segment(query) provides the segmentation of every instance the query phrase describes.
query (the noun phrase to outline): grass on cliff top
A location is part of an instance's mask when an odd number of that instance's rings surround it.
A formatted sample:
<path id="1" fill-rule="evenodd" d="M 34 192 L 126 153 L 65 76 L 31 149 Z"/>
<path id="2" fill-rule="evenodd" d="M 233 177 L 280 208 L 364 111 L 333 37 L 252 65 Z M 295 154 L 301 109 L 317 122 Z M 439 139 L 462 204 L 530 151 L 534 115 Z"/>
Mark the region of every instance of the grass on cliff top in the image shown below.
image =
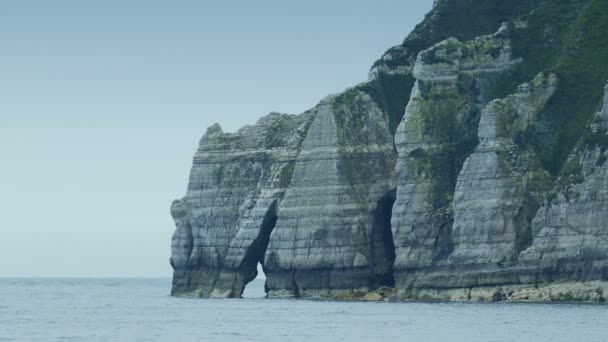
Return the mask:
<path id="1" fill-rule="evenodd" d="M 486 100 L 502 98 L 514 92 L 517 86 L 534 78 L 540 72 L 555 72 L 559 79 L 558 88 L 537 121 L 526 133 L 525 141 L 535 149 L 544 168 L 554 175 L 558 174 L 575 146 L 582 138 L 589 122 L 602 99 L 604 86 L 608 79 L 608 0 L 515 0 L 507 1 L 485 0 L 443 0 L 438 3 L 425 19 L 401 45 L 408 51 L 388 61 L 377 60 L 373 67 L 383 64 L 391 68 L 411 63 L 418 53 L 440 41 L 454 36 L 463 42 L 481 35 L 494 33 L 502 22 L 510 21 L 513 29 L 512 38 L 514 56 L 523 58 L 523 62 L 513 69 L 499 75 L 487 75 L 481 81 L 486 83 Z M 362 86 L 386 111 L 391 119 L 391 130 L 393 134 L 401 119 L 414 79 L 403 79 L 383 77 Z M 528 26 L 523 29 L 515 29 L 513 22 L 516 18 L 524 19 Z"/>
<path id="2" fill-rule="evenodd" d="M 560 172 L 568 156 L 584 133 L 603 96 L 604 85 L 608 79 L 608 0 L 546 0 L 528 17 L 528 28 L 524 30 L 516 30 L 513 39 L 514 54 L 525 59 L 519 75 L 530 78 L 541 71 L 551 71 L 557 74 L 559 82 L 556 92 L 539 116 L 539 120 L 528 133 L 530 142 L 535 149 L 545 169 L 555 175 Z"/>
<path id="3" fill-rule="evenodd" d="M 480 35 L 494 33 L 502 22 L 511 21 L 512 29 L 513 56 L 523 58 L 523 63 L 510 70 L 500 74 L 482 76 L 481 82 L 485 82 L 486 94 L 483 94 L 487 101 L 512 94 L 518 85 L 531 80 L 539 73 L 548 71 L 556 73 L 559 79 L 558 88 L 535 124 L 526 132 L 526 140 L 536 151 L 544 168 L 554 175 L 558 174 L 575 146 L 583 136 L 589 122 L 602 99 L 604 86 L 608 80 L 608 0 L 524 0 L 506 1 L 484 0 L 445 0 L 439 2 L 423 23 L 414 28 L 414 34 L 407 38 L 402 46 L 408 49 L 408 54 L 415 54 L 448 37 L 455 37 L 464 42 Z M 402 65 L 415 56 L 408 55 L 388 61 L 377 61 L 375 66 L 383 63 L 391 67 Z M 518 18 L 524 19 L 528 26 L 524 29 L 515 29 L 513 21 Z"/>
<path id="4" fill-rule="evenodd" d="M 427 49 L 433 45 L 448 38 L 453 37 L 463 41 L 471 40 L 481 35 L 491 34 L 496 32 L 502 23 L 529 12 L 537 5 L 540 0 L 511 0 L 507 1 L 489 0 L 444 0 L 438 2 L 435 7 L 404 41 L 401 46 L 408 50 L 408 55 L 385 61 L 381 60 L 376 61 L 372 68 L 384 64 L 392 69 L 407 64 L 411 58 L 415 58 L 420 51 Z"/>
<path id="5" fill-rule="evenodd" d="M 419 52 L 426 49 L 439 42 L 451 37 L 455 37 L 462 41 L 466 41 L 482 35 L 496 32 L 502 23 L 520 15 L 528 13 L 540 0 L 513 0 L 507 1 L 485 0 L 446 0 L 438 2 L 435 7 L 404 41 L 402 45 L 407 49 L 407 54 L 398 56 L 388 61 L 379 60 L 375 62 L 372 68 L 384 63 L 391 68 L 410 64 L 415 59 Z M 369 94 L 389 117 L 390 131 L 394 134 L 403 116 L 415 79 L 410 75 L 391 75 L 381 74 L 377 79 L 360 85 L 358 89 Z"/>

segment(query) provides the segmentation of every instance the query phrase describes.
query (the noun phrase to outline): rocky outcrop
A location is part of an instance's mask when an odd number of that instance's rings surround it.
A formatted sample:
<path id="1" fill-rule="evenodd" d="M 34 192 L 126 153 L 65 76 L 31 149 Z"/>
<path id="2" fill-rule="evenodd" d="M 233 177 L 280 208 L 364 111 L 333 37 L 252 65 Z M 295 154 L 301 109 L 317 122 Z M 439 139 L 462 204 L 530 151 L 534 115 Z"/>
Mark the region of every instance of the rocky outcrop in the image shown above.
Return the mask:
<path id="1" fill-rule="evenodd" d="M 550 178 L 543 171 L 533 152 L 522 146 L 520 139 L 553 94 L 557 85 L 557 79 L 554 74 L 537 76 L 532 82 L 521 85 L 515 94 L 504 99 L 492 101 L 482 112 L 479 128 L 479 144 L 473 153 L 465 162 L 459 174 L 453 199 L 454 219 L 452 234 L 454 249 L 447 262 L 451 264 L 484 264 L 513 261 L 521 251 L 529 247 L 532 241 L 531 221 L 539 205 L 539 199 L 534 196 L 537 178 Z"/>
<path id="2" fill-rule="evenodd" d="M 565 168 L 554 189 L 548 196 L 547 200 L 532 221 L 532 231 L 534 242 L 531 247 L 523 252 L 520 258 L 538 270 L 535 281 L 544 283 L 568 280 L 585 281 L 608 279 L 608 163 L 608 154 L 606 150 L 608 146 L 608 86 L 606 86 L 603 109 L 597 113 L 579 145 L 570 156 Z"/>
<path id="3" fill-rule="evenodd" d="M 260 120 L 256 125 L 244 128 L 233 134 L 222 133 L 218 125 L 212 126 L 202 140 L 194 161 L 188 192 L 185 198 L 174 202 L 172 212 L 177 228 L 173 238 L 171 263 L 174 268 L 173 293 L 209 297 L 240 297 L 246 284 L 256 277 L 258 262 L 262 264 L 267 277 L 267 287 L 271 296 L 328 296 L 348 291 L 368 291 L 378 286 L 393 285 L 392 276 L 393 250 L 389 218 L 394 196 L 394 150 L 387 117 L 367 94 L 354 89 L 342 95 L 327 98 L 312 110 L 298 116 L 272 114 Z"/>
<path id="4" fill-rule="evenodd" d="M 400 45 L 388 50 L 372 67 L 368 81 L 322 100 L 316 107 L 300 115 L 271 114 L 234 133 L 224 133 L 217 124 L 207 130 L 195 155 L 186 196 L 174 202 L 171 211 L 177 227 L 172 240 L 173 294 L 200 297 L 239 297 L 261 263 L 266 275 L 266 290 L 269 297 L 331 298 L 344 300 L 557 301 L 604 301 L 608 285 L 608 94 L 601 91 L 608 78 L 608 37 L 605 33 L 608 9 L 604 3 L 588 0 L 557 3 L 543 0 L 477 1 L 438 0 L 425 20 Z"/>
<path id="5" fill-rule="evenodd" d="M 530 223 L 536 209 L 530 180 L 541 170 L 535 165 L 533 153 L 518 145 L 518 139 L 552 95 L 557 83 L 555 75 L 540 75 L 531 82 L 521 85 L 515 94 L 504 99 L 492 101 L 482 111 L 478 128 L 479 144 L 464 162 L 457 177 L 454 192 L 448 207 L 453 217 L 447 228 L 448 241 L 443 243 L 451 248 L 444 252 L 444 258 L 429 260 L 425 263 L 413 263 L 403 278 L 404 288 L 426 288 L 431 287 L 452 288 L 467 288 L 503 284 L 502 269 L 497 265 L 515 261 L 519 252 L 529 246 L 532 238 L 529 233 Z M 438 253 L 438 245 L 428 244 L 431 251 Z"/>
<path id="6" fill-rule="evenodd" d="M 516 94 L 505 99 L 491 102 L 483 111 L 479 129 L 480 143 L 473 154 L 466 161 L 459 176 L 454 198 L 454 222 L 452 232 L 455 249 L 446 260 L 429 267 L 412 270 L 399 292 L 402 299 L 469 301 L 531 300 L 536 301 L 589 301 L 604 302 L 608 276 L 607 204 L 608 176 L 605 165 L 606 131 L 608 127 L 607 100 L 603 110 L 596 115 L 586 135 L 570 157 L 566 171 L 560 176 L 552 191 L 550 177 L 540 166 L 533 152 L 522 147 L 522 135 L 554 92 L 558 83 L 554 74 L 538 75 L 531 83 L 520 86 Z"/>
<path id="7" fill-rule="evenodd" d="M 279 208 L 278 221 L 271 237 L 265 260 L 269 296 L 326 296 L 354 290 L 368 291 L 372 287 L 391 283 L 392 260 L 389 254 L 394 252 L 385 248 L 385 239 L 390 239 L 390 228 L 376 212 L 390 209 L 393 202 L 382 197 L 389 196 L 394 186 L 391 182 L 394 165 L 393 147 L 387 119 L 370 97 L 358 91 L 322 102 L 297 158 L 291 183 Z"/>
<path id="8" fill-rule="evenodd" d="M 458 174 L 466 157 L 472 152 L 477 142 L 477 125 L 479 121 L 479 108 L 483 105 L 481 76 L 491 73 L 497 73 L 507 69 L 517 62 L 511 55 L 510 45 L 507 35 L 507 29 L 504 25 L 496 35 L 485 36 L 464 44 L 455 39 L 448 39 L 419 54 L 414 70 L 414 76 L 417 80 L 404 116 L 395 136 L 395 143 L 399 154 L 397 199 L 393 210 L 392 224 L 397 256 L 395 267 L 397 278 L 408 278 L 411 270 L 433 265 L 449 256 L 454 247 L 452 228 L 454 217 L 452 202 Z"/>
<path id="9" fill-rule="evenodd" d="M 218 124 L 210 127 L 202 139 L 194 159 L 187 194 L 183 199 L 173 201 L 172 215 L 176 223 L 176 230 L 173 236 L 171 264 L 174 270 L 172 294 L 189 294 L 197 296 L 226 297 L 240 297 L 246 283 L 256 278 L 258 261 L 262 260 L 277 213 L 277 207 L 283 196 L 292 176 L 296 157 L 315 114 L 315 110 L 297 116 L 273 113 L 259 120 L 256 125 L 245 127 L 233 134 L 223 133 Z"/>

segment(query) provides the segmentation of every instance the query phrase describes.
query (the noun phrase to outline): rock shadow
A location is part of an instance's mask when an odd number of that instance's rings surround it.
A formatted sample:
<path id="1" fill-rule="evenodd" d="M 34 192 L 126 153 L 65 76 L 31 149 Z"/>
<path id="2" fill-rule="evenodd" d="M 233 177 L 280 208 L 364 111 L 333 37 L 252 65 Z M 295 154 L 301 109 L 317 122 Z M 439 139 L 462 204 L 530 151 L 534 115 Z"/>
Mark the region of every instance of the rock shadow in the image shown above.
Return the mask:
<path id="1" fill-rule="evenodd" d="M 246 286 L 258 276 L 257 264 L 261 264 L 264 272 L 267 273 L 264 263 L 264 258 L 269 242 L 271 234 L 276 224 L 278 217 L 278 201 L 274 200 L 267 211 L 263 220 L 257 237 L 248 248 L 247 250 L 241 266 L 243 277 L 243 288 L 240 293 L 243 293 Z M 265 284 L 265 293 L 269 292 Z"/>
<path id="2" fill-rule="evenodd" d="M 371 257 L 372 277 L 370 281 L 370 287 L 373 289 L 383 286 L 394 287 L 395 283 L 393 272 L 393 265 L 396 257 L 391 222 L 393 206 L 396 199 L 396 189 L 393 189 L 380 198 L 375 209 L 373 225 L 371 235 L 370 253 Z"/>

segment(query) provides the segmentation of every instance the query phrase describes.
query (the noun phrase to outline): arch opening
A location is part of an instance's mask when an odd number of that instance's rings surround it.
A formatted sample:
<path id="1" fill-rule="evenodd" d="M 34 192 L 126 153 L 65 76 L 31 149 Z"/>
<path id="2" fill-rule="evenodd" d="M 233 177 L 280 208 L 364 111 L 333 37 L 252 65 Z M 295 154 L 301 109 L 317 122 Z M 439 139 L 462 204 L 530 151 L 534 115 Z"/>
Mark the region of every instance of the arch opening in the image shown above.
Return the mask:
<path id="1" fill-rule="evenodd" d="M 243 260 L 242 266 L 244 277 L 243 288 L 241 292 L 243 298 L 258 298 L 266 296 L 267 288 L 266 290 L 265 279 L 264 257 L 269 243 L 270 237 L 278 219 L 277 212 L 278 203 L 276 199 L 272 203 L 266 213 L 256 238 L 249 247 Z"/>
<path id="2" fill-rule="evenodd" d="M 245 285 L 245 287 L 243 291 L 242 298 L 247 298 L 251 299 L 258 298 L 264 298 L 266 295 L 266 290 L 265 285 L 266 277 L 262 267 L 261 263 L 257 263 L 257 275 L 255 278 Z"/>

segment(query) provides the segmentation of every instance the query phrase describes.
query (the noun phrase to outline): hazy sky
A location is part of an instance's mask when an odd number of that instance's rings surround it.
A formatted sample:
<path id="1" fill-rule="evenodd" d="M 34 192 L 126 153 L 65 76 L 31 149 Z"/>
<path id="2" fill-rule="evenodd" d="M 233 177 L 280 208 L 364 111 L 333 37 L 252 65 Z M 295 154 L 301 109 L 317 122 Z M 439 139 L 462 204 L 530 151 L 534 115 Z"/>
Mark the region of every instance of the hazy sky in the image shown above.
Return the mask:
<path id="1" fill-rule="evenodd" d="M 317 0 L 295 1 L 163 1 L 1 0 L 0 11 L 0 276 L 169 276 L 170 239 L 174 226 L 168 211 L 171 201 L 185 194 L 191 158 L 206 127 L 217 121 L 230 132 L 272 111 L 299 113 L 313 106 L 319 99 L 365 80 L 371 64 L 389 47 L 400 43 L 431 7 L 433 0 L 370 1 L 339 1 Z"/>

